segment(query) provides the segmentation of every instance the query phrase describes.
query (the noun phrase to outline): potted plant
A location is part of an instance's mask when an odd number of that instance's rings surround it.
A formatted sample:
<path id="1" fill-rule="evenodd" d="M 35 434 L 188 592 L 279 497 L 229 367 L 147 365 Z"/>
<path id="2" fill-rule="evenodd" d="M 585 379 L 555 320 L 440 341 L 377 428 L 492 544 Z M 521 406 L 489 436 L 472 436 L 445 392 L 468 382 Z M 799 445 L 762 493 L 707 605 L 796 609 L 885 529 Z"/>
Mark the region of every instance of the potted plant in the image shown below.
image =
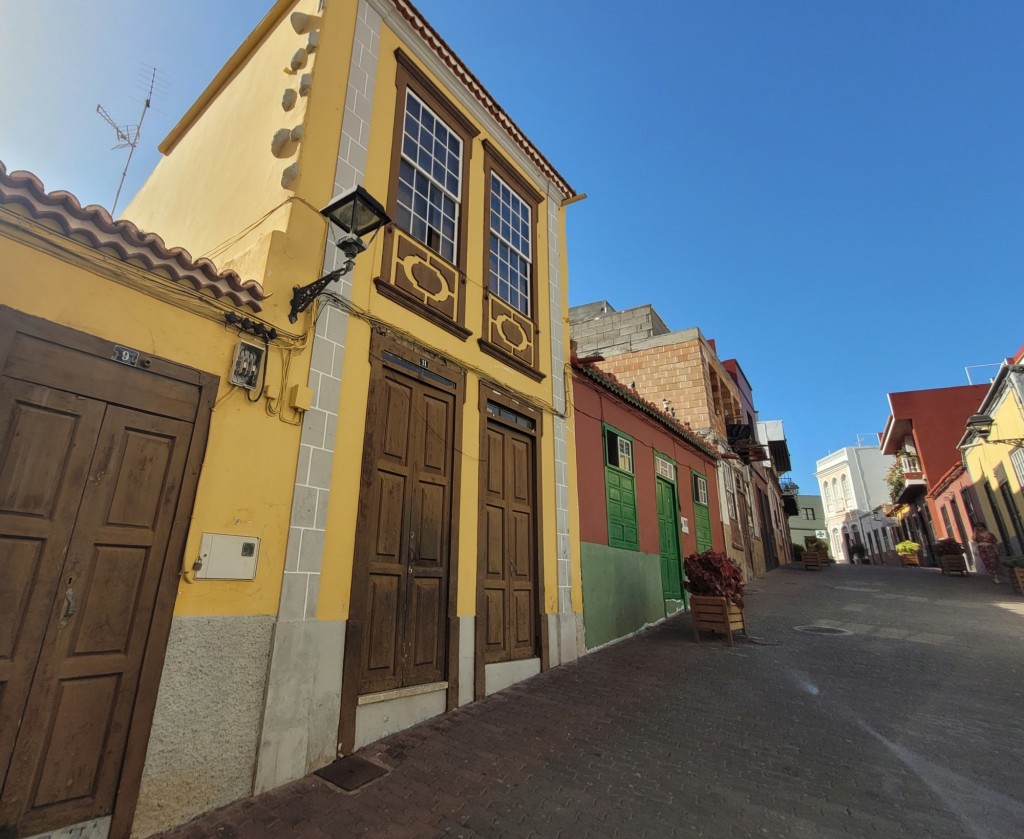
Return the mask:
<path id="1" fill-rule="evenodd" d="M 1001 558 L 1001 563 L 1006 569 L 1014 585 L 1015 590 L 1020 594 L 1024 596 L 1024 556 L 1018 555 L 1009 555 Z"/>
<path id="2" fill-rule="evenodd" d="M 812 549 L 808 548 L 803 552 L 802 559 L 804 570 L 814 570 L 821 571 L 829 562 L 829 558 L 825 552 L 817 549 Z"/>
<path id="3" fill-rule="evenodd" d="M 734 629 L 746 632 L 743 614 L 743 574 L 739 567 L 723 553 L 712 550 L 690 555 L 684 560 L 685 586 L 690 595 L 689 602 L 695 639 L 699 641 L 699 630 L 723 632 L 732 645 Z"/>
<path id="4" fill-rule="evenodd" d="M 933 548 L 934 553 L 938 556 L 941 569 L 944 575 L 950 575 L 954 573 L 959 573 L 966 578 L 968 571 L 967 565 L 963 550 L 963 546 L 953 538 L 945 538 L 934 543 Z"/>
<path id="5" fill-rule="evenodd" d="M 902 566 L 908 566 L 919 567 L 920 563 L 919 554 L 920 548 L 920 544 L 911 540 L 905 540 L 895 544 L 895 551 L 900 558 Z"/>

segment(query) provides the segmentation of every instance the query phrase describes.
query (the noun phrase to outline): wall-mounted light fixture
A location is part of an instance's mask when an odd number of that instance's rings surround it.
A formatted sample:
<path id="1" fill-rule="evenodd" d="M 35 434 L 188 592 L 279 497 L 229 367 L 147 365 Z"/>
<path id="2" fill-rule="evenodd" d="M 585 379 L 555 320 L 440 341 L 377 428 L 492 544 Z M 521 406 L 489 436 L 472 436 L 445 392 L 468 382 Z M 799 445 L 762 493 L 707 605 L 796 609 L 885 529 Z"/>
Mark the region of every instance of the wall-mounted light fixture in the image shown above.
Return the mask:
<path id="1" fill-rule="evenodd" d="M 390 222 L 383 206 L 360 185 L 349 192 L 337 198 L 319 212 L 344 232 L 334 243 L 345 254 L 345 261 L 342 266 L 326 274 L 316 281 L 306 286 L 294 287 L 289 316 L 289 321 L 295 324 L 299 313 L 305 311 L 327 286 L 352 270 L 355 258 L 366 249 L 366 244 L 361 237 L 372 233 Z"/>
<path id="2" fill-rule="evenodd" d="M 1005 444 L 1020 447 L 1024 446 L 1024 438 L 991 439 L 991 434 L 994 423 L 992 417 L 981 413 L 977 413 L 970 416 L 965 424 L 968 430 L 974 432 L 976 436 L 986 443 L 997 444 Z"/>

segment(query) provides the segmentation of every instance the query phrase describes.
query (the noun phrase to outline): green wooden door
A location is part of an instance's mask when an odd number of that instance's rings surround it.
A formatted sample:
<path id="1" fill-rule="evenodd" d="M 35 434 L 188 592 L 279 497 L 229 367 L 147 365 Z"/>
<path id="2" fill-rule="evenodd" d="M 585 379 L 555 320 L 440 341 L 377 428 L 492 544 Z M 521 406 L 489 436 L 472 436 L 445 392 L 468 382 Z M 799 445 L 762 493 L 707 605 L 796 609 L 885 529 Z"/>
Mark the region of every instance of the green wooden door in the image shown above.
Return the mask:
<path id="1" fill-rule="evenodd" d="M 712 535 L 710 511 L 708 501 L 707 479 L 703 474 L 693 472 L 693 481 L 694 524 L 698 554 L 710 550 L 712 546 Z"/>
<path id="2" fill-rule="evenodd" d="M 682 596 L 680 565 L 678 523 L 677 525 L 678 508 L 675 485 L 671 482 L 659 476 L 656 480 L 656 500 L 658 523 L 661 572 L 665 599 L 680 600 Z"/>

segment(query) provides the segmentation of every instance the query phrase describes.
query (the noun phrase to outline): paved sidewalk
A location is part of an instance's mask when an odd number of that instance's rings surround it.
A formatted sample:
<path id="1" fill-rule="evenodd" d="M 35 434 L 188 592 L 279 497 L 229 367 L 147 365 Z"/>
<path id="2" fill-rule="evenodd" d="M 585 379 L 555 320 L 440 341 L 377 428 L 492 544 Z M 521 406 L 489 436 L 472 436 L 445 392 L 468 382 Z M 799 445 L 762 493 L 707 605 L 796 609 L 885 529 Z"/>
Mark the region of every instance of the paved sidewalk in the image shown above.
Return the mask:
<path id="1" fill-rule="evenodd" d="M 370 746 L 361 754 L 392 769 L 388 775 L 350 794 L 313 776 L 218 811 L 167 834 L 166 839 L 209 837 L 647 836 L 926 839 L 1020 839 L 1024 826 L 1024 599 L 980 576 L 947 578 L 932 570 L 844 565 L 816 573 L 786 567 L 750 584 L 746 616 L 751 635 L 765 643 L 694 642 L 685 615 L 449 715 Z M 808 625 L 842 630 L 824 635 L 793 630 Z"/>

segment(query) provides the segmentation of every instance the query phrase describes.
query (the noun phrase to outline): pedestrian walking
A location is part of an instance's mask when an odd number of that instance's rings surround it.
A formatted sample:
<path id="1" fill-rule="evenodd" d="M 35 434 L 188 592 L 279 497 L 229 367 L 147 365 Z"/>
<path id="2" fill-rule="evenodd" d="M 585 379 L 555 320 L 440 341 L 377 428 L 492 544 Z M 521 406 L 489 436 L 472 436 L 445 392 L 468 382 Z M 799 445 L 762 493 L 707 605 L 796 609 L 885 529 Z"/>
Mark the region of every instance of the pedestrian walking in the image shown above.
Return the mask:
<path id="1" fill-rule="evenodd" d="M 994 534 L 989 531 L 983 522 L 973 522 L 974 533 L 973 538 L 977 545 L 978 554 L 987 571 L 992 577 L 994 583 L 1001 583 L 1000 573 L 1001 569 L 1000 556 L 1000 547 Z"/>

